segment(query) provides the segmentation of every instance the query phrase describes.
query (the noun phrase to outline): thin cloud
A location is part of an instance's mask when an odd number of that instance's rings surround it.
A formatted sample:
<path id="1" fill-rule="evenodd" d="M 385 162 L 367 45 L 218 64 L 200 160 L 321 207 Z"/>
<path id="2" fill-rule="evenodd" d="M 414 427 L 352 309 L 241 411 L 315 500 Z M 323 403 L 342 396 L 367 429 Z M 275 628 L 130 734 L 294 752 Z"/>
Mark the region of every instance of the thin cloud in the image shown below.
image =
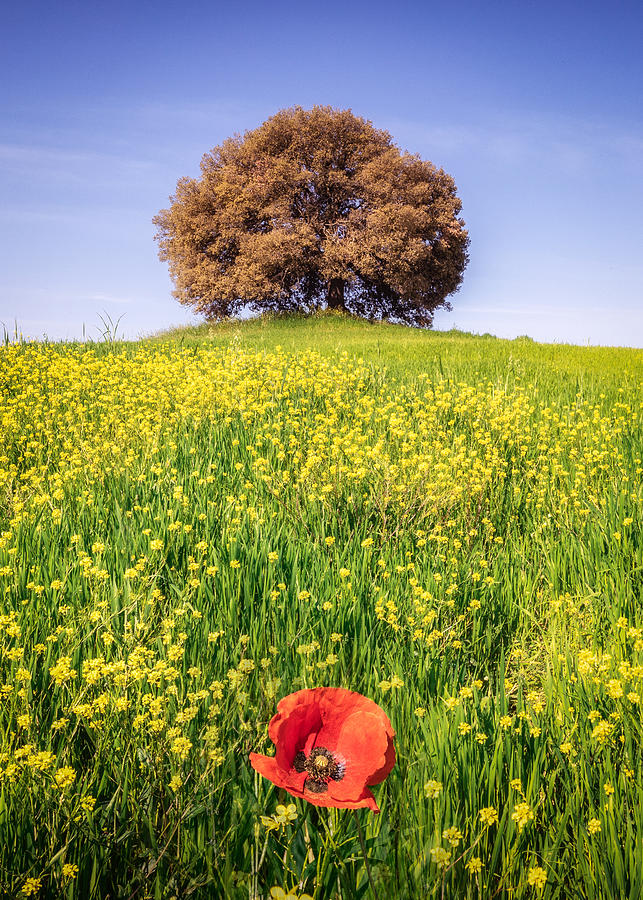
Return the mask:
<path id="1" fill-rule="evenodd" d="M 34 178 L 76 181 L 99 183 L 115 177 L 132 181 L 156 172 L 161 168 L 157 160 L 153 158 L 146 159 L 113 153 L 96 152 L 89 150 L 76 150 L 40 145 L 35 140 L 33 144 L 9 143 L 0 144 L 0 164 L 6 175 Z"/>
<path id="2" fill-rule="evenodd" d="M 643 155 L 643 134 L 640 130 L 615 127 L 609 123 L 585 119 L 525 116 L 516 115 L 499 117 L 482 123 L 463 125 L 459 123 L 431 125 L 412 120 L 393 118 L 387 123 L 389 129 L 411 152 L 423 152 L 422 148 L 437 157 L 464 154 L 514 165 L 549 159 L 555 162 L 558 168 L 576 174 L 582 174 L 608 158 L 618 158 L 623 164 L 641 170 Z"/>

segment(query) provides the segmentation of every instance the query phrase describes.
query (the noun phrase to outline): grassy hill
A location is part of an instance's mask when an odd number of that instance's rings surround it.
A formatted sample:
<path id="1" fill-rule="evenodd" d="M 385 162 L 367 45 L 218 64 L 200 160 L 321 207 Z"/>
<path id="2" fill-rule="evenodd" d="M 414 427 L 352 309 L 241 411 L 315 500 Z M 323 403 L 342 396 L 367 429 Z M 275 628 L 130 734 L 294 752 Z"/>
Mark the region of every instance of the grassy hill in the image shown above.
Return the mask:
<path id="1" fill-rule="evenodd" d="M 473 375 L 490 379 L 519 377 L 549 381 L 564 375 L 587 380 L 622 380 L 628 386 L 640 382 L 643 372 L 643 351 L 635 349 L 536 343 L 527 336 L 505 341 L 488 334 L 480 336 L 455 330 L 447 332 L 428 331 L 383 323 L 372 323 L 342 314 L 323 312 L 315 316 L 266 316 L 243 322 L 235 321 L 180 328 L 159 334 L 156 339 L 176 341 L 183 346 L 205 343 L 214 346 L 224 346 L 234 341 L 245 347 L 266 351 L 280 347 L 287 352 L 297 352 L 310 347 L 327 356 L 346 353 L 351 357 L 361 358 L 370 365 L 387 368 L 389 375 L 399 378 L 409 378 L 423 371 L 434 377 L 458 378 Z"/>
<path id="2" fill-rule="evenodd" d="M 325 315 L 266 319 L 181 330 L 138 342 L 8 345 L 0 354 L 0 895 L 59 897 L 271 897 L 359 898 L 373 891 L 398 898 L 591 898 L 640 896 L 643 883 L 643 771 L 640 706 L 643 697 L 642 352 L 425 332 Z M 383 760 L 377 729 L 367 715 L 326 738 L 338 780 L 321 777 L 312 793 L 290 758 L 283 764 L 300 786 L 293 797 L 251 768 L 249 753 L 274 754 L 268 725 L 281 698 L 320 686 L 348 688 L 377 702 L 395 731 L 396 765 L 374 793 L 345 794 L 360 772 L 375 772 Z M 337 806 L 340 799 L 380 806 L 381 814 Z"/>

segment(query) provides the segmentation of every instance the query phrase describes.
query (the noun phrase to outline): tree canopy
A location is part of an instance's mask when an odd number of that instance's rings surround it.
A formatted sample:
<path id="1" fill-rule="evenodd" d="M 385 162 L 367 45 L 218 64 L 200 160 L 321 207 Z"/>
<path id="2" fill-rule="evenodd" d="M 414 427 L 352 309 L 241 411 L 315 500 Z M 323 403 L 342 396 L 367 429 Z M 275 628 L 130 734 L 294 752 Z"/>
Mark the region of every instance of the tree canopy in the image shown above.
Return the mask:
<path id="1" fill-rule="evenodd" d="M 430 326 L 436 308 L 451 308 L 446 298 L 459 288 L 468 259 L 469 238 L 460 214 L 461 206 L 452 177 L 419 156 L 400 151 L 389 134 L 349 111 L 318 105 L 311 110 L 296 107 L 278 112 L 256 129 L 228 139 L 202 157 L 200 178 L 180 178 L 170 206 L 155 217 L 160 258 L 168 262 L 177 300 L 213 320 L 235 315 L 248 305 L 254 311 L 311 311 L 325 306 L 343 308 L 360 316 Z"/>

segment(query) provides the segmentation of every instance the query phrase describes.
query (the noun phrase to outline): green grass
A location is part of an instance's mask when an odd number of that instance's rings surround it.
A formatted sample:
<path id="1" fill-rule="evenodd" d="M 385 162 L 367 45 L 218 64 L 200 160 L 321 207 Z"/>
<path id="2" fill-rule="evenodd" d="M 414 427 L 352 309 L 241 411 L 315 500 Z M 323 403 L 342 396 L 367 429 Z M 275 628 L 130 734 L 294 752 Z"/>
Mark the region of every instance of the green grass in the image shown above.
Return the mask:
<path id="1" fill-rule="evenodd" d="M 643 351 L 628 348 L 586 347 L 562 343 L 550 344 L 537 343 L 526 336 L 504 341 L 489 334 L 480 336 L 456 330 L 446 332 L 430 331 L 385 323 L 369 323 L 361 319 L 335 313 L 322 312 L 314 316 L 264 316 L 244 322 L 237 321 L 182 327 L 157 335 L 154 339 L 176 341 L 182 346 L 208 344 L 225 347 L 231 341 L 259 351 L 271 351 L 280 346 L 287 352 L 298 352 L 305 348 L 312 348 L 325 355 L 347 353 L 349 357 L 362 358 L 369 365 L 385 369 L 389 375 L 402 380 L 426 371 L 433 377 L 468 378 L 490 378 L 500 384 L 512 383 L 515 377 L 539 384 L 539 380 L 561 383 L 561 376 L 578 390 L 617 382 L 626 388 L 635 386 L 643 374 Z"/>
<path id="2" fill-rule="evenodd" d="M 318 809 L 298 800 L 296 821 L 269 832 L 260 820 L 291 799 L 251 770 L 247 753 L 270 750 L 266 727 L 280 697 L 301 688 L 325 684 L 352 688 L 383 706 L 396 730 L 397 765 L 376 794 L 382 814 L 359 813 L 379 897 L 635 898 L 641 895 L 643 650 L 641 514 L 643 353 L 637 349 L 587 348 L 412 330 L 326 315 L 267 319 L 182 330 L 141 341 L 7 346 L 1 351 L 0 570 L 0 894 L 85 898 L 262 897 L 275 885 L 322 899 L 366 897 L 370 890 L 354 818 L 347 811 Z M 454 848 L 442 832 L 452 826 L 463 834 Z M 499 820 L 485 826 L 479 812 L 492 806 Z M 438 848 L 452 855 L 440 869 Z"/>

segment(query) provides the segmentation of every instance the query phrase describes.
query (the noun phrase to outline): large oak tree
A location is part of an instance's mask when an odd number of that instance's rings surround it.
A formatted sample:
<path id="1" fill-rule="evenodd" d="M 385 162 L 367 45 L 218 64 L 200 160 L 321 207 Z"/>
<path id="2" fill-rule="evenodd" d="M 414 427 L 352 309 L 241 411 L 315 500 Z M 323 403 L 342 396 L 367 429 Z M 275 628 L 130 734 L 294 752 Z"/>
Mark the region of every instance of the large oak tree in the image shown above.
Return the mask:
<path id="1" fill-rule="evenodd" d="M 213 320 L 230 316 L 247 306 L 256 311 L 313 310 L 324 306 L 343 308 L 361 316 L 429 326 L 437 307 L 450 308 L 446 298 L 459 288 L 468 259 L 468 234 L 459 215 L 461 206 L 452 177 L 431 163 L 395 147 L 389 134 L 349 111 L 317 106 L 308 111 L 298 107 L 280 111 L 255 130 L 228 139 L 202 158 L 200 178 L 180 178 L 170 206 L 155 217 L 160 259 L 168 261 L 177 300 Z"/>

